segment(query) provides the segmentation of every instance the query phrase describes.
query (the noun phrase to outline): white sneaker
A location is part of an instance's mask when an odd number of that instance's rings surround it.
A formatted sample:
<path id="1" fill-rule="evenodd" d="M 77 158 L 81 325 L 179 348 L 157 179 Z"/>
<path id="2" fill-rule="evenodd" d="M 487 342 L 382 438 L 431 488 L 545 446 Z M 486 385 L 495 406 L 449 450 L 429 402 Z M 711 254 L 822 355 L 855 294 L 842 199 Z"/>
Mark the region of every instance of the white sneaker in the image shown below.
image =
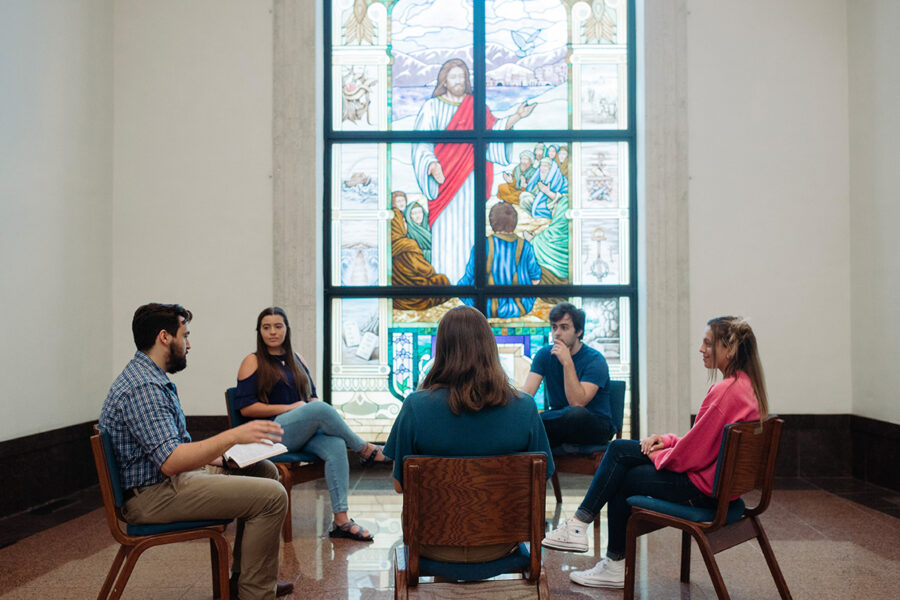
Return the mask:
<path id="1" fill-rule="evenodd" d="M 609 588 L 623 588 L 625 577 L 625 560 L 614 561 L 608 558 L 605 558 L 590 569 L 583 571 L 576 571 L 570 572 L 570 579 L 575 583 L 583 586 Z"/>
<path id="2" fill-rule="evenodd" d="M 572 518 L 567 518 L 558 528 L 546 534 L 542 542 L 542 546 L 559 550 L 579 552 L 586 552 L 588 549 L 588 544 L 586 532 L 587 525 L 580 522 Z"/>

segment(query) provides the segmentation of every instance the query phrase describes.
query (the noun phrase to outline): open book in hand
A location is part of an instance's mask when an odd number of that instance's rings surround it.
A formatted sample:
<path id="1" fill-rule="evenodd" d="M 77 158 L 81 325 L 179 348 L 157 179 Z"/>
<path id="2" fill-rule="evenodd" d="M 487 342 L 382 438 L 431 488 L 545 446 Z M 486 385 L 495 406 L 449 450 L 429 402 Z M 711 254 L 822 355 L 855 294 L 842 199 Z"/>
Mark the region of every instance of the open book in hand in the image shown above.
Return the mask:
<path id="1" fill-rule="evenodd" d="M 225 459 L 236 464 L 241 468 L 254 464 L 262 460 L 288 452 L 287 447 L 280 443 L 248 443 L 246 444 L 237 444 L 233 446 L 222 455 Z"/>

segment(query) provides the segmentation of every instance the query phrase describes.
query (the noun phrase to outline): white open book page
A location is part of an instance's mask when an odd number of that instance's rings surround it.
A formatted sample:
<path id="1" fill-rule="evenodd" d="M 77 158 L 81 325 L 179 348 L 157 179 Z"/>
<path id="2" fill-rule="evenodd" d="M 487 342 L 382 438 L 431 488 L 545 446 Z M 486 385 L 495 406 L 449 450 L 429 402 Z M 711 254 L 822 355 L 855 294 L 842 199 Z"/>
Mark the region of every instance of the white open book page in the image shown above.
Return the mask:
<path id="1" fill-rule="evenodd" d="M 264 443 L 250 443 L 246 444 L 236 444 L 224 453 L 224 457 L 232 461 L 242 468 L 271 457 L 287 452 L 287 448 L 281 443 L 268 444 Z"/>

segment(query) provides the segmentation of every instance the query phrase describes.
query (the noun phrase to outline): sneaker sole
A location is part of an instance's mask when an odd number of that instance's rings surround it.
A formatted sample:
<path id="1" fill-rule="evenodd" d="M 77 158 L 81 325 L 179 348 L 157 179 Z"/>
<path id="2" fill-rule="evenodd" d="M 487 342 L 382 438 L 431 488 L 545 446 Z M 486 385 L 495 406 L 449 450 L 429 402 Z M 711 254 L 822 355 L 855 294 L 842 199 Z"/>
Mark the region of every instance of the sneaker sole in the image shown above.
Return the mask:
<path id="1" fill-rule="evenodd" d="M 542 546 L 545 547 L 558 550 L 576 552 L 588 552 L 588 544 L 582 545 L 578 544 L 554 541 L 546 538 L 542 541 Z"/>
<path id="2" fill-rule="evenodd" d="M 576 575 L 577 571 L 570 573 L 570 580 L 577 584 L 588 587 L 619 589 L 624 589 L 624 582 L 619 583 L 617 582 L 602 582 L 586 579 Z"/>

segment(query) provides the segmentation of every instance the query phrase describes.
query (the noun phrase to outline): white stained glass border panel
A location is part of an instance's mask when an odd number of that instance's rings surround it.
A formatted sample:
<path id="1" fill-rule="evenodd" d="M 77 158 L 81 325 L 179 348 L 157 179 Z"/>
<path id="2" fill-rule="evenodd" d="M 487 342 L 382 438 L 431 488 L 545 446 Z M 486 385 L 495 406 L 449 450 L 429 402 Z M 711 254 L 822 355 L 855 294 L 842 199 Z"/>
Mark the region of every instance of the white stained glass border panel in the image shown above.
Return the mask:
<path id="1" fill-rule="evenodd" d="M 629 179 L 628 175 L 629 155 L 629 147 L 627 142 L 588 142 L 573 144 L 573 166 L 570 170 L 573 179 L 575 207 L 586 209 L 604 209 L 629 208 Z"/>
<path id="2" fill-rule="evenodd" d="M 388 66 L 391 61 L 387 51 L 388 45 L 387 8 L 377 1 L 366 5 L 353 0 L 339 0 L 332 3 L 332 90 L 332 128 L 336 131 L 359 131 L 386 130 L 388 126 Z"/>
<path id="3" fill-rule="evenodd" d="M 379 284 L 379 272 L 385 269 L 379 262 L 379 249 L 383 244 L 383 233 L 377 221 L 367 220 L 342 220 L 335 223 L 334 234 L 340 259 L 336 264 L 339 268 L 338 280 L 342 286 L 374 286 Z"/>
<path id="4" fill-rule="evenodd" d="M 340 211 L 374 211 L 385 205 L 380 189 L 384 187 L 386 179 L 384 155 L 385 151 L 385 144 L 344 144 L 332 146 L 332 191 L 333 205 L 339 207 Z"/>
<path id="5" fill-rule="evenodd" d="M 571 38 L 574 45 L 581 45 L 596 44 L 620 46 L 624 47 L 628 40 L 627 0 L 584 0 L 574 4 L 572 8 L 571 31 Z"/>
<path id="6" fill-rule="evenodd" d="M 572 120 L 574 129 L 596 130 L 601 129 L 628 129 L 628 76 L 627 47 L 619 45 L 573 44 L 570 60 L 572 65 Z"/>
<path id="7" fill-rule="evenodd" d="M 579 220 L 581 244 L 580 251 L 580 261 L 576 261 L 581 268 L 579 283 L 591 285 L 604 284 L 626 284 L 628 279 L 628 220 L 613 218 L 585 218 Z"/>
<path id="8" fill-rule="evenodd" d="M 628 297 L 608 298 L 593 298 L 572 299 L 573 304 L 580 305 L 585 310 L 586 320 L 584 342 L 604 354 L 609 366 L 611 379 L 626 381 L 625 411 L 623 429 L 623 439 L 632 438 L 631 395 L 632 380 L 631 325 L 630 303 Z"/>

